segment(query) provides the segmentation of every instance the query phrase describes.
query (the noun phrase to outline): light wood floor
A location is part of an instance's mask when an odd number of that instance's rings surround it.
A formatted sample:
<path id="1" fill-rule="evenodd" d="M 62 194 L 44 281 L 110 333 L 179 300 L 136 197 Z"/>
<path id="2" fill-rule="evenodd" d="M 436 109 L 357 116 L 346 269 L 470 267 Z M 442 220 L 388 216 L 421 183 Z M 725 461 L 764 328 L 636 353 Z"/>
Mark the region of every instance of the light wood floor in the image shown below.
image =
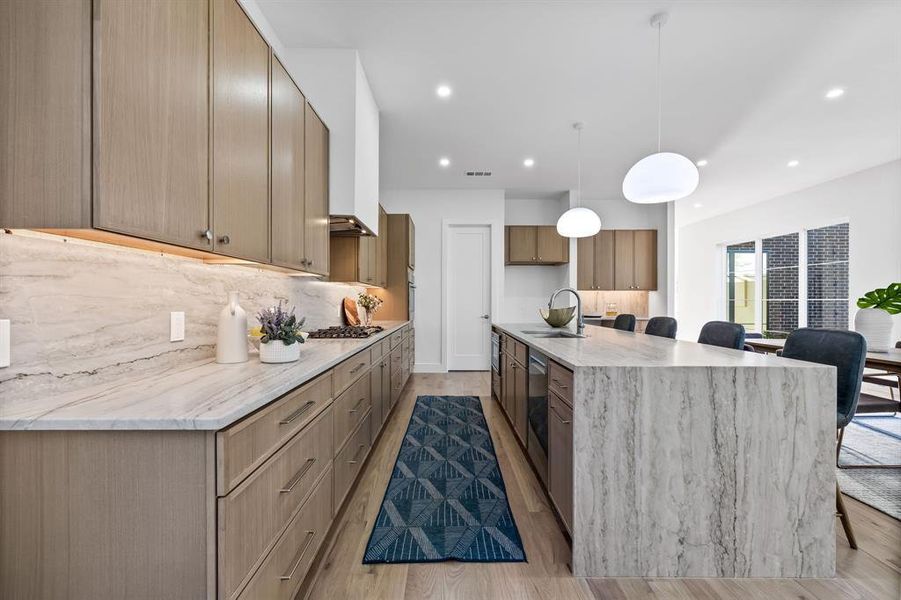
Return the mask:
<path id="1" fill-rule="evenodd" d="M 541 487 L 518 446 L 507 423 L 490 395 L 489 373 L 414 374 L 374 450 L 339 522 L 337 532 L 330 542 L 309 589 L 308 598 L 331 600 L 372 598 L 377 599 L 551 599 L 748 599 L 877 599 L 898 600 L 901 596 L 901 523 L 851 499 L 846 499 L 860 548 L 857 552 L 850 549 L 837 523 L 837 575 L 835 579 L 661 579 L 620 578 L 590 579 L 573 577 L 568 569 L 569 549 L 555 521 Z M 362 556 L 416 398 L 420 394 L 480 395 L 514 515 L 524 542 L 528 563 L 467 564 L 454 562 L 431 564 L 361 565 Z"/>

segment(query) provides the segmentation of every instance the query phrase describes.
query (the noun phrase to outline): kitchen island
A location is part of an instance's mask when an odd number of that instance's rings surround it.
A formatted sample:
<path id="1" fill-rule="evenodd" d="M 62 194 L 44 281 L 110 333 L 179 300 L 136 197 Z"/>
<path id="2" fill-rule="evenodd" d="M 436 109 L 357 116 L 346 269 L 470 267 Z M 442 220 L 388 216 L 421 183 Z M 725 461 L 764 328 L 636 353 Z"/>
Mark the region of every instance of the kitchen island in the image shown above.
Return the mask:
<path id="1" fill-rule="evenodd" d="M 566 452 L 551 434 L 548 459 L 553 479 L 554 464 L 572 465 L 570 496 L 549 491 L 560 514 L 569 512 L 573 571 L 576 576 L 665 577 L 832 577 L 835 570 L 835 368 L 827 366 L 603 328 L 588 328 L 586 338 L 556 337 L 548 326 L 494 324 L 495 329 L 551 359 L 550 371 L 571 373 L 570 391 L 571 418 L 571 459 L 561 461 L 553 452 Z M 556 401 L 551 382 L 550 403 Z"/>

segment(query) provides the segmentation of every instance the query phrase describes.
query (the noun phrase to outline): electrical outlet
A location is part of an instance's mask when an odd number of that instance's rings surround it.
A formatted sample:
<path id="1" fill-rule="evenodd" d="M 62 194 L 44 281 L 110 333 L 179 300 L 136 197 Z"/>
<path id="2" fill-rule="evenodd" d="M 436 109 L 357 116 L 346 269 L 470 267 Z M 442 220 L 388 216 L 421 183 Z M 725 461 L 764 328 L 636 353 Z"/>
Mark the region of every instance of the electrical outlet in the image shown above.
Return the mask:
<path id="1" fill-rule="evenodd" d="M 185 337 L 185 313 L 182 311 L 170 312 L 170 342 L 184 341 Z"/>
<path id="2" fill-rule="evenodd" d="M 0 368 L 9 367 L 10 365 L 10 320 L 4 319 L 0 321 Z"/>

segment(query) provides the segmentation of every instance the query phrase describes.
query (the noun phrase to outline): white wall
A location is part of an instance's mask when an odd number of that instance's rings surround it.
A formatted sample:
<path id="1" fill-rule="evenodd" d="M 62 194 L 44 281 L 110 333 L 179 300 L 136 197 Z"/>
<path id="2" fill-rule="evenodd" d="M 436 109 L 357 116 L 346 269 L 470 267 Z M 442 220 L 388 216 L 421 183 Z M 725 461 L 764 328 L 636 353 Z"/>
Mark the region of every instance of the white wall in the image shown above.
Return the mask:
<path id="1" fill-rule="evenodd" d="M 448 223 L 492 224 L 492 317 L 501 314 L 501 299 L 504 293 L 503 256 L 504 190 L 424 190 L 381 190 L 381 202 L 387 213 L 409 213 L 415 225 L 416 269 L 416 309 L 415 313 L 416 343 L 415 370 L 419 372 L 442 372 L 446 370 L 446 336 L 444 330 L 444 291 L 442 287 L 442 242 L 444 225 Z"/>
<path id="2" fill-rule="evenodd" d="M 676 299 L 675 306 L 680 338 L 695 339 L 704 322 L 720 318 L 722 269 L 721 244 L 747 240 L 841 222 L 850 223 L 849 273 L 850 281 L 850 324 L 856 311 L 855 300 L 865 292 L 901 280 L 901 160 L 885 164 L 793 193 L 781 196 L 723 215 L 681 227 L 678 223 L 679 207 L 676 216 L 677 236 Z M 901 339 L 901 317 L 896 316 L 893 339 Z"/>
<path id="3" fill-rule="evenodd" d="M 501 320 L 512 323 L 521 322 L 536 322 L 539 318 L 537 309 L 546 305 L 551 295 L 556 289 L 569 286 L 569 265 L 549 266 L 515 266 L 504 266 L 505 283 L 503 300 L 501 306 Z M 505 225 L 554 225 L 564 210 L 563 200 L 533 199 L 506 199 L 505 204 Z"/>

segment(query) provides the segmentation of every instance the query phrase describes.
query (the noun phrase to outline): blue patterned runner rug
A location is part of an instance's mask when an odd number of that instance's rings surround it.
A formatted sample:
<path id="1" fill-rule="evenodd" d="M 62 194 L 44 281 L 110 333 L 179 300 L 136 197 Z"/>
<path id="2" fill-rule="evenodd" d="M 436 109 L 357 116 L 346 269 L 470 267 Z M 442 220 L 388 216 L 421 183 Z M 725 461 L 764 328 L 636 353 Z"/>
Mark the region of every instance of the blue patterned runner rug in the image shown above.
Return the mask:
<path id="1" fill-rule="evenodd" d="M 454 560 L 469 562 L 522 562 L 526 560 L 523 545 L 509 506 L 505 488 L 486 421 L 478 398 L 469 396 L 419 396 L 417 400 L 365 552 L 363 563 L 415 563 Z"/>

